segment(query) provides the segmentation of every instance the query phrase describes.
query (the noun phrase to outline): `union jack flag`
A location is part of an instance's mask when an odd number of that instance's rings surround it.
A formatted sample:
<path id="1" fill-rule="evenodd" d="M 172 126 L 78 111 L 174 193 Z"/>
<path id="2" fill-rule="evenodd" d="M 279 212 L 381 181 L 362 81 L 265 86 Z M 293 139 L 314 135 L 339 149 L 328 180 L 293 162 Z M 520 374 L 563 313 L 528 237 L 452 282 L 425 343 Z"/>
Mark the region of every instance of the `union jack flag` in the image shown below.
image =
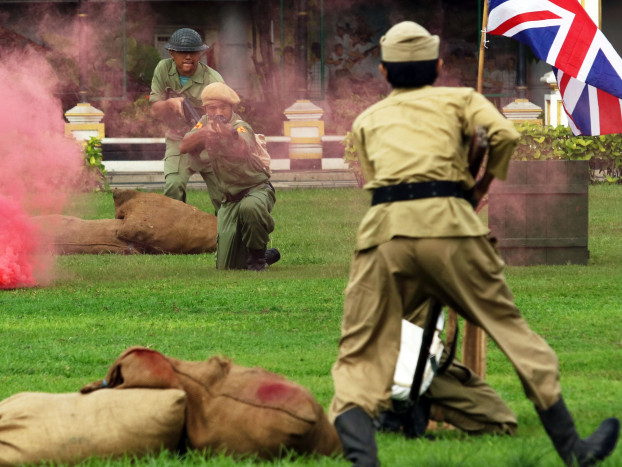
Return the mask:
<path id="1" fill-rule="evenodd" d="M 565 111 L 568 117 L 570 127 L 575 135 L 589 135 L 593 136 L 603 134 L 622 133 L 622 100 L 598 88 L 588 85 L 553 67 L 554 72 L 562 98 Z"/>
<path id="2" fill-rule="evenodd" d="M 487 33 L 515 38 L 529 46 L 537 57 L 553 66 L 573 134 L 595 135 L 622 132 L 622 59 L 585 11 L 577 0 L 489 0 L 490 9 Z"/>

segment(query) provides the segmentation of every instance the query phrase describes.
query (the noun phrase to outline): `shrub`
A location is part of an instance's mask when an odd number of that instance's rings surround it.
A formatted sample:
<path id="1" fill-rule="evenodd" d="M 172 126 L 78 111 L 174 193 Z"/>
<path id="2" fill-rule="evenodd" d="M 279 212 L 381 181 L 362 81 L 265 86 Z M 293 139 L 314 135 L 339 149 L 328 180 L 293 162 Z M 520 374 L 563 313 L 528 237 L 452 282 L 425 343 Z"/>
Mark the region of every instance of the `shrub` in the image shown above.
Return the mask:
<path id="1" fill-rule="evenodd" d="M 96 137 L 92 137 L 84 143 L 84 155 L 86 167 L 92 176 L 87 184 L 86 189 L 98 191 L 110 188 L 109 187 L 105 175 L 106 175 L 106 171 L 102 161 L 102 150 L 101 139 Z"/>
<path id="2" fill-rule="evenodd" d="M 360 189 L 365 183 L 365 179 L 362 170 L 357 151 L 354 145 L 353 136 L 352 132 L 348 131 L 343 141 L 345 148 L 344 156 L 344 160 L 348 165 L 350 169 L 354 173 L 357 183 Z"/>
<path id="3" fill-rule="evenodd" d="M 543 126 L 533 123 L 521 123 L 516 126 L 521 135 L 517 148 L 512 157 L 515 160 L 546 160 L 550 159 L 567 160 L 588 160 L 590 168 L 590 178 L 591 182 L 600 181 L 622 184 L 622 134 L 614 134 L 595 136 L 573 136 L 570 128 L 562 126 L 555 127 L 549 126 Z M 354 172 L 360 186 L 362 186 L 362 173 L 353 141 L 351 132 L 347 132 L 344 141 L 345 148 L 344 160 Z"/>
<path id="4" fill-rule="evenodd" d="M 611 183 L 622 183 L 622 134 L 614 134 L 595 136 L 574 136 L 569 127 L 559 126 L 555 127 L 549 126 L 542 126 L 532 123 L 521 123 L 516 126 L 522 135 L 513 157 L 516 160 L 545 160 L 549 159 L 570 160 L 589 160 L 591 181 L 604 180 Z"/>

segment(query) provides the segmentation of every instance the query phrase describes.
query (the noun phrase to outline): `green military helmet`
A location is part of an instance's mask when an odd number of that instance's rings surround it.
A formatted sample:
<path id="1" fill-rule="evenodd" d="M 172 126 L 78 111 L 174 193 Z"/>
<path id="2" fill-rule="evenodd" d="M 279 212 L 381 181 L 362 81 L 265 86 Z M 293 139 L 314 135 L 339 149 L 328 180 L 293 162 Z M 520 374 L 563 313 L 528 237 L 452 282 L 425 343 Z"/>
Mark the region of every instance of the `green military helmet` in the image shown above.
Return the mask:
<path id="1" fill-rule="evenodd" d="M 164 47 L 168 50 L 183 52 L 201 52 L 206 50 L 210 47 L 204 43 L 200 36 L 195 30 L 188 28 L 181 28 L 173 33 Z"/>

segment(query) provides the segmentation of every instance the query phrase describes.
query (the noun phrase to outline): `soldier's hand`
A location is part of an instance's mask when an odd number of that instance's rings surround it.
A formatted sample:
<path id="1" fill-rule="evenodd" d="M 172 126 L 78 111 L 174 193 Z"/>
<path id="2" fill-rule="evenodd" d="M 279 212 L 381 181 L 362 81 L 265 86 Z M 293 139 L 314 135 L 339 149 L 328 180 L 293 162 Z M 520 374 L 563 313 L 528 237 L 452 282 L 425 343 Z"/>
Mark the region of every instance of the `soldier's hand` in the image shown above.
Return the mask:
<path id="1" fill-rule="evenodd" d="M 171 98 L 167 101 L 171 107 L 172 110 L 176 113 L 184 117 L 183 106 L 182 108 L 182 103 L 184 99 L 183 97 L 178 97 L 174 98 Z"/>
<path id="2" fill-rule="evenodd" d="M 201 130 L 204 134 L 205 140 L 205 144 L 206 148 L 213 148 L 221 141 L 222 137 L 218 129 L 218 125 L 211 124 L 206 126 Z"/>
<path id="3" fill-rule="evenodd" d="M 233 125 L 229 124 L 223 117 L 217 116 L 211 120 L 212 127 L 220 136 L 224 141 L 230 141 L 233 139 L 237 139 L 237 133 L 234 129 Z"/>
<path id="4" fill-rule="evenodd" d="M 481 179 L 475 184 L 471 191 L 471 199 L 470 201 L 476 211 L 478 206 L 484 197 L 488 192 L 490 185 L 494 179 L 494 175 L 488 172 L 485 172 Z"/>
<path id="5" fill-rule="evenodd" d="M 230 123 L 227 123 L 219 125 L 218 131 L 220 135 L 224 138 L 229 139 L 233 139 L 237 134 L 233 127 Z"/>

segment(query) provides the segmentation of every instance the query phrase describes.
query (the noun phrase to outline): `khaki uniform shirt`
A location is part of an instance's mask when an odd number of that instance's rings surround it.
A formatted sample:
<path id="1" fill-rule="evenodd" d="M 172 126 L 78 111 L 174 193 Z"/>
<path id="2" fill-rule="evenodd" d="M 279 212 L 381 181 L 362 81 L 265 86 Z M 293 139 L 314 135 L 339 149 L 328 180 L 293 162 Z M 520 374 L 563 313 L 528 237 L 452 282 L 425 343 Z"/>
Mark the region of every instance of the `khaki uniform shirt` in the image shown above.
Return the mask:
<path id="1" fill-rule="evenodd" d="M 486 127 L 490 146 L 487 171 L 503 181 L 506 177 L 510 158 L 520 135 L 511 123 L 483 96 L 470 88 L 458 88 L 425 86 L 420 88 L 396 89 L 388 96 L 359 115 L 353 124 L 354 141 L 367 183 L 363 188 L 371 190 L 378 187 L 405 183 L 441 180 L 459 182 L 466 190 L 475 184 L 468 170 L 468 148 L 476 126 Z M 356 250 L 367 249 L 388 241 L 395 236 L 416 237 L 466 237 L 487 235 L 490 231 L 481 222 L 468 201 L 454 197 L 436 197 L 379 204 L 370 208 L 359 225 Z"/>
<path id="2" fill-rule="evenodd" d="M 149 99 L 150 103 L 166 100 L 171 97 L 179 96 L 189 99 L 199 114 L 203 114 L 202 104 L 200 96 L 205 86 L 214 82 L 224 82 L 222 76 L 216 71 L 203 63 L 199 62 L 196 71 L 182 87 L 180 78 L 173 58 L 160 60 L 154 71 Z M 167 122 L 168 128 L 166 135 L 166 156 L 179 154 L 179 146 L 182 138 L 192 127 L 180 116 L 172 122 Z M 168 90 L 172 91 L 169 96 Z"/>
<path id="3" fill-rule="evenodd" d="M 248 123 L 244 122 L 237 114 L 233 113 L 229 122 L 237 133 L 238 137 L 247 145 L 248 153 L 242 154 L 232 151 L 228 145 L 224 144 L 219 148 L 208 151 L 204 149 L 198 156 L 201 161 L 210 161 L 213 169 L 220 182 L 221 189 L 225 195 L 235 196 L 248 189 L 268 182 L 270 177 L 262 167 L 258 157 L 254 132 Z M 192 129 L 191 133 L 198 130 L 208 123 L 208 116 L 204 115 L 196 126 Z"/>

